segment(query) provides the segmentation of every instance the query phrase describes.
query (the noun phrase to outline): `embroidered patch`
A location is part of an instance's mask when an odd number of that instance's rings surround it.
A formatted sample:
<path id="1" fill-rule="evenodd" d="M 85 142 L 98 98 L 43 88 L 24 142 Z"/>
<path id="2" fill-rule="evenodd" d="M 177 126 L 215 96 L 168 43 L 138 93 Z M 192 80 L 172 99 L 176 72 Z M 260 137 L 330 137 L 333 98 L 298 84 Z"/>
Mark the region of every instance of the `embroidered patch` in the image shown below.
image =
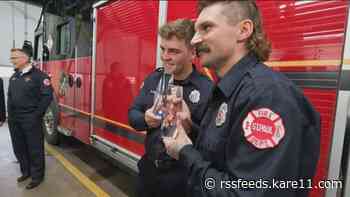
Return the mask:
<path id="1" fill-rule="evenodd" d="M 244 135 L 248 142 L 249 142 L 257 148 L 260 149 L 264 149 L 276 147 L 285 136 L 285 128 L 283 122 L 281 118 L 278 114 L 267 108 L 259 108 L 261 109 L 253 110 L 248 113 L 242 124 L 243 132 L 244 130 Z"/>
<path id="2" fill-rule="evenodd" d="M 45 79 L 44 78 L 43 83 L 45 86 L 50 86 L 51 84 L 49 79 Z"/>
<path id="3" fill-rule="evenodd" d="M 195 104 L 196 102 L 197 104 L 200 100 L 200 92 L 197 90 L 192 90 L 189 96 L 190 101 Z"/>
<path id="4" fill-rule="evenodd" d="M 225 123 L 226 119 L 226 115 L 228 110 L 228 107 L 227 102 L 226 104 L 225 102 L 221 104 L 218 111 L 215 122 L 217 127 L 221 126 Z"/>

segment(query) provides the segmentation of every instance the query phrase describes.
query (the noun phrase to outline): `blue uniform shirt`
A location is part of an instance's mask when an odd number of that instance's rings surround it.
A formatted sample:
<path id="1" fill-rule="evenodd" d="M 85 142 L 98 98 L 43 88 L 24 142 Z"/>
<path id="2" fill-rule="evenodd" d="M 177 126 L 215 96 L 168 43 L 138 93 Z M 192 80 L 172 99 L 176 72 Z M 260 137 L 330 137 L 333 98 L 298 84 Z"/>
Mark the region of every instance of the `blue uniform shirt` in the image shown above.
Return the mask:
<path id="1" fill-rule="evenodd" d="M 320 117 L 302 93 L 293 83 L 280 73 L 275 72 L 257 60 L 253 54 L 248 54 L 237 63 L 227 72 L 214 89 L 208 104 L 208 109 L 202 122 L 197 140 L 194 146 L 190 145 L 185 146 L 180 152 L 180 160 L 189 172 L 188 187 L 190 191 L 190 196 L 197 197 L 213 196 L 218 197 L 228 196 L 251 197 L 307 197 L 308 190 L 303 189 L 260 189 L 259 185 L 248 188 L 239 184 L 237 180 L 251 181 L 266 181 L 264 186 L 272 186 L 274 180 L 291 180 L 308 179 L 314 176 L 317 162 L 319 157 L 320 135 Z M 215 188 L 206 188 L 207 180 L 215 180 Z"/>
<path id="2" fill-rule="evenodd" d="M 147 156 L 152 160 L 163 159 L 158 157 L 165 151 L 162 142 L 160 138 L 161 133 L 160 128 L 148 128 L 148 127 L 145 121 L 144 115 L 147 110 L 152 107 L 154 94 L 152 93 L 156 90 L 159 81 L 163 73 L 163 69 L 159 68 L 148 76 L 144 81 L 144 84 L 139 94 L 135 99 L 132 105 L 129 109 L 128 117 L 130 125 L 137 130 L 144 131 L 142 130 L 147 130 L 147 135 L 145 141 L 145 151 Z M 179 85 L 183 87 L 183 98 L 189 107 L 191 112 L 192 120 L 195 124 L 199 125 L 201 121 L 205 111 L 211 89 L 213 86 L 211 81 L 206 77 L 198 72 L 193 65 L 193 72 L 184 80 L 180 81 L 174 80 L 174 85 Z M 197 91 L 200 93 L 198 102 L 196 99 L 189 99 L 192 93 Z M 193 132 L 191 136 L 193 140 L 197 134 Z"/>
<path id="3" fill-rule="evenodd" d="M 8 98 L 8 109 L 9 119 L 13 119 L 32 118 L 37 118 L 39 119 L 43 117 L 45 113 L 47 108 L 51 102 L 53 98 L 52 89 L 51 83 L 49 77 L 44 73 L 38 69 L 33 66 L 28 72 L 21 74 L 18 70 L 11 76 L 9 81 Z"/>
<path id="4" fill-rule="evenodd" d="M 0 79 L 0 122 L 4 122 L 6 119 L 6 112 L 4 92 L 3 81 L 1 77 Z"/>

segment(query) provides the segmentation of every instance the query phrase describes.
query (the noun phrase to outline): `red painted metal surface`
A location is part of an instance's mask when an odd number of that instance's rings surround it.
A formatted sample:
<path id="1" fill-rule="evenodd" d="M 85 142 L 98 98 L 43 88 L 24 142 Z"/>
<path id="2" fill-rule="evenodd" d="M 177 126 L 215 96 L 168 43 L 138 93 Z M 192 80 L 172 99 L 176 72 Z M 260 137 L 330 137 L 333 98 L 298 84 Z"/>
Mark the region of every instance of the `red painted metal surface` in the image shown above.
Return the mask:
<path id="1" fill-rule="evenodd" d="M 307 66 L 291 66 L 281 67 L 277 66 L 272 68 L 273 70 L 283 72 L 309 72 L 312 76 L 312 72 L 332 72 L 339 71 L 340 67 L 338 64 L 338 66 L 332 65 L 324 65 L 320 66 L 316 65 L 309 65 Z"/>
<path id="2" fill-rule="evenodd" d="M 171 0 L 169 1 L 168 1 L 167 20 L 168 21 L 177 20 L 175 19 L 182 18 L 189 18 L 195 20 L 197 17 L 197 1 L 195 0 L 185 0 L 187 1 L 179 0 Z"/>
<path id="3" fill-rule="evenodd" d="M 144 145 L 136 142 L 129 139 L 110 132 L 102 128 L 94 128 L 94 131 L 97 133 L 95 134 L 111 142 L 137 155 L 142 156 L 144 153 Z"/>
<path id="4" fill-rule="evenodd" d="M 270 61 L 291 61 L 314 60 L 340 60 L 342 57 L 342 51 L 345 39 L 346 13 L 348 1 L 298 1 L 257 1 L 258 5 L 262 11 L 264 27 L 273 47 Z M 333 133 L 333 127 L 336 103 L 337 90 L 304 89 L 305 94 L 321 114 L 322 123 L 321 132 L 321 152 L 316 175 L 313 181 L 314 184 L 327 178 L 330 147 Z M 338 65 L 327 65 L 315 67 L 311 65 L 301 66 L 294 66 L 275 68 L 281 71 L 290 71 L 309 72 L 311 76 L 313 71 L 322 71 L 326 72 L 340 70 L 340 64 Z M 319 197 L 324 196 L 324 189 L 313 189 L 310 194 L 310 197 Z"/>
<path id="5" fill-rule="evenodd" d="M 195 21 L 197 17 L 197 1 L 195 0 L 185 0 L 187 1 L 179 0 L 170 0 L 168 2 L 167 17 L 167 21 L 172 21 L 181 18 L 191 19 Z M 200 72 L 205 75 L 207 75 L 206 74 L 197 57 L 193 62 L 198 70 Z M 215 78 L 215 72 L 212 70 L 208 70 L 213 78 L 214 76 Z"/>
<path id="6" fill-rule="evenodd" d="M 43 65 L 43 69 L 52 76 L 52 82 L 55 92 L 57 98 L 59 103 L 70 107 L 74 109 L 88 113 L 92 112 L 91 111 L 91 57 L 82 57 L 76 59 L 78 60 L 71 59 L 52 61 L 48 61 Z M 60 126 L 69 129 L 73 132 L 73 136 L 88 144 L 90 143 L 89 136 L 90 138 L 90 128 L 89 124 L 82 123 L 81 121 L 77 121 L 75 113 L 71 112 L 72 113 L 60 113 Z M 68 82 L 63 84 L 62 72 L 73 77 L 74 82 L 73 86 L 69 86 Z M 77 87 L 76 79 L 81 78 L 81 87 Z M 68 78 L 64 79 L 67 80 Z"/>
<path id="7" fill-rule="evenodd" d="M 272 54 L 269 60 L 318 60 L 341 59 L 344 37 L 344 33 L 346 18 L 347 1 L 265 1 L 261 0 L 256 2 L 261 9 L 263 18 L 264 28 L 273 46 Z"/>
<path id="8" fill-rule="evenodd" d="M 328 169 L 328 164 L 329 156 L 331 141 L 333 133 L 334 119 L 336 103 L 337 91 L 335 90 L 330 90 L 308 89 L 304 89 L 304 94 L 308 97 L 310 101 L 315 107 L 318 112 L 320 112 L 322 125 L 321 130 L 321 137 L 320 156 L 317 168 L 317 172 L 313 180 L 313 187 L 320 181 L 327 179 Z M 317 189 L 313 188 L 309 196 L 312 197 L 319 197 L 324 196 L 324 189 Z"/>
<path id="9" fill-rule="evenodd" d="M 70 59 L 65 60 L 51 61 L 45 63 L 43 66 L 44 70 L 45 70 L 52 75 L 52 78 L 51 78 L 54 89 L 59 103 L 69 106 L 74 107 L 75 93 L 74 87 L 70 87 L 68 84 L 63 92 L 60 92 L 62 87 L 62 73 L 73 76 L 75 72 L 75 68 L 74 63 L 75 65 L 75 60 L 71 59 Z M 73 113 L 66 114 L 60 113 L 59 116 L 59 121 L 61 126 L 65 128 L 69 129 L 73 131 L 75 130 L 75 118 Z"/>
<path id="10" fill-rule="evenodd" d="M 158 16 L 159 1 L 116 1 L 108 4 L 98 9 L 97 16 L 97 37 L 96 60 L 96 99 L 95 106 L 97 115 L 101 116 L 120 123 L 128 124 L 127 116 L 129 107 L 134 97 L 138 94 L 140 86 L 147 75 L 155 69 Z M 115 138 L 111 137 L 108 139 L 117 144 L 125 146 L 125 144 L 120 144 L 124 140 L 121 141 L 119 136 L 101 130 L 96 134 L 103 136 L 115 136 Z M 136 153 L 142 153 L 139 149 Z"/>
<path id="11" fill-rule="evenodd" d="M 274 61 L 327 60 L 340 60 L 344 41 L 344 34 L 346 18 L 347 1 L 297 1 L 272 1 L 256 0 L 261 11 L 265 31 L 272 44 L 272 54 L 269 60 Z M 196 5 L 197 1 L 191 0 L 185 2 L 180 0 L 169 1 L 168 16 L 168 22 L 177 18 L 196 18 Z M 303 68 L 299 66 L 295 66 L 295 68 L 281 68 L 282 70 L 287 69 L 307 70 L 314 69 L 318 71 L 323 71 L 334 70 L 338 70 L 339 66 L 328 66 L 313 68 L 311 64 Z"/>
<path id="12" fill-rule="evenodd" d="M 75 77 L 75 81 L 74 88 L 75 86 L 74 108 L 80 111 L 91 113 L 91 70 L 92 66 L 91 61 L 91 57 L 86 57 L 84 58 L 78 58 L 77 65 L 77 72 Z M 80 139 L 85 143 L 89 144 L 90 142 L 90 125 L 88 122 L 80 121 L 76 121 L 75 124 L 75 130 L 74 135 L 79 139 Z M 79 77 L 81 81 L 81 87 L 77 87 L 77 81 Z"/>
<path id="13" fill-rule="evenodd" d="M 82 85 L 79 89 L 78 86 L 75 90 L 76 92 L 75 103 L 75 108 L 82 111 L 91 113 L 91 72 L 92 66 L 91 61 L 91 57 L 85 57 L 83 58 L 78 58 L 77 64 L 77 68 L 76 80 L 78 79 L 77 78 L 81 78 L 81 83 Z"/>

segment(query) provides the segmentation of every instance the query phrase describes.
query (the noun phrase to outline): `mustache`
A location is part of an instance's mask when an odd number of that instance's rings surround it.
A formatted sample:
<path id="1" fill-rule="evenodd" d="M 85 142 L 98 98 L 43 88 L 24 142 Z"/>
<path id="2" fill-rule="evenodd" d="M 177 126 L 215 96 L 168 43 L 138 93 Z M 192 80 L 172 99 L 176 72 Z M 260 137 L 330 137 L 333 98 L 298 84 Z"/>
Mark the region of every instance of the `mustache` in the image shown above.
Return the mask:
<path id="1" fill-rule="evenodd" d="M 208 45 L 204 44 L 199 44 L 201 45 L 196 46 L 196 54 L 198 58 L 199 54 L 199 53 L 204 52 L 210 52 L 210 47 L 209 49 Z"/>

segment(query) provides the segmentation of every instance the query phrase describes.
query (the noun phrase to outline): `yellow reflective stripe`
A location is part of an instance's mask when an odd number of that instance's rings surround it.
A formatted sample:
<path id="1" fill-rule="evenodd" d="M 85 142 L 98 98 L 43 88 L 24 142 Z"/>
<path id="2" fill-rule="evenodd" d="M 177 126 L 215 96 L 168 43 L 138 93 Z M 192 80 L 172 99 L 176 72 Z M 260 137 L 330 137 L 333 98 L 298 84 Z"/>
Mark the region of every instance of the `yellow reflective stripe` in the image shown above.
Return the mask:
<path id="1" fill-rule="evenodd" d="M 91 116 L 91 113 L 80 110 L 67 105 L 62 104 L 60 103 L 59 105 L 64 107 L 67 108 L 72 109 L 70 110 L 74 111 L 84 114 L 88 116 Z"/>
<path id="2" fill-rule="evenodd" d="M 136 131 L 136 130 L 130 126 L 116 121 L 114 121 L 104 117 L 96 115 L 93 116 L 97 118 L 105 121 L 111 123 L 120 127 L 122 127 L 129 130 L 137 132 Z"/>
<path id="3" fill-rule="evenodd" d="M 96 115 L 94 115 L 94 117 L 99 119 L 110 123 L 129 130 L 137 132 L 136 131 L 136 130 L 130 126 L 126 124 L 125 124 L 115 121 L 108 119 L 108 118 Z M 73 107 L 62 104 L 59 104 L 60 106 L 71 109 L 72 111 L 76 111 L 83 114 L 90 116 L 92 116 L 92 114 L 84 111 L 78 110 L 80 109 L 73 108 Z"/>
<path id="4" fill-rule="evenodd" d="M 299 61 L 271 61 L 263 62 L 267 65 L 271 67 L 288 67 L 293 66 L 291 67 L 306 66 L 310 66 L 314 67 L 323 66 L 338 66 L 341 64 L 341 60 L 301 60 Z"/>
<path id="5" fill-rule="evenodd" d="M 78 181 L 96 196 L 99 197 L 110 197 L 110 195 L 108 194 L 101 188 L 92 181 L 86 176 L 76 167 L 70 162 L 67 159 L 51 146 L 47 144 L 45 144 L 45 147 L 46 151 L 59 161 Z"/>

